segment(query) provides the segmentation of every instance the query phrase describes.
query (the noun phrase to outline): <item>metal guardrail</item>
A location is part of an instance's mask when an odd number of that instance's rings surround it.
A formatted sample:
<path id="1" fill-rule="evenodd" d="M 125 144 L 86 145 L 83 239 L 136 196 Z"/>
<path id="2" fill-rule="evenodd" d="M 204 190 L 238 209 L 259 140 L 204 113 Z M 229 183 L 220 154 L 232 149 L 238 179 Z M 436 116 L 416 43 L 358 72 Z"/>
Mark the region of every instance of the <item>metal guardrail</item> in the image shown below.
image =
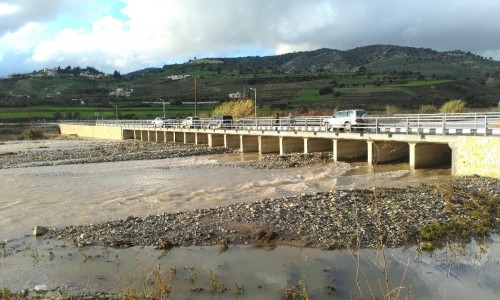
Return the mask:
<path id="1" fill-rule="evenodd" d="M 455 135 L 471 135 L 500 136 L 500 113 L 461 113 L 459 114 L 411 114 L 388 116 L 373 116 L 365 115 L 362 119 L 363 123 L 353 127 L 351 131 L 362 131 L 376 134 L 383 133 L 414 134 L 424 135 L 428 134 Z M 195 129 L 232 130 L 287 131 L 285 130 L 318 132 L 337 131 L 342 131 L 342 129 L 332 129 L 324 124 L 324 119 L 331 116 L 303 116 L 291 118 L 284 117 L 278 118 L 263 117 L 259 118 L 246 118 L 234 120 L 220 124 L 216 124 L 208 118 L 192 121 L 191 125 L 181 120 L 171 119 L 164 128 L 184 129 L 191 128 Z M 65 124 L 79 124 L 93 126 L 119 126 L 126 129 L 157 128 L 151 120 L 65 120 L 59 122 Z"/>

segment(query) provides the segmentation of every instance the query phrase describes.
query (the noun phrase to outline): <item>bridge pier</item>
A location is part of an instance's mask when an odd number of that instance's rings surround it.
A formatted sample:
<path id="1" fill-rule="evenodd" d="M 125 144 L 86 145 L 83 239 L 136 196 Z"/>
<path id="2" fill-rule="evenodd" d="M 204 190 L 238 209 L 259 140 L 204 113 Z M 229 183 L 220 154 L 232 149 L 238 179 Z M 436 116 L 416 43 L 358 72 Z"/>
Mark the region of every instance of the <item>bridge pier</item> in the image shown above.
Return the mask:
<path id="1" fill-rule="evenodd" d="M 173 139 L 175 143 L 184 143 L 184 133 L 182 132 L 173 132 Z"/>
<path id="2" fill-rule="evenodd" d="M 409 156 L 409 144 L 407 143 L 387 141 L 380 141 L 376 142 L 372 141 L 367 141 L 368 145 L 368 164 L 371 165 L 376 164 L 398 160 Z"/>
<path id="3" fill-rule="evenodd" d="M 224 137 L 224 147 L 227 148 L 236 148 L 241 150 L 241 143 L 240 136 L 238 135 L 229 135 L 225 134 Z"/>
<path id="4" fill-rule="evenodd" d="M 365 140 L 345 140 L 333 139 L 333 161 L 346 160 L 350 160 L 360 158 L 366 158 L 368 155 L 368 148 Z"/>
<path id="5" fill-rule="evenodd" d="M 452 157 L 451 148 L 447 144 L 421 143 L 411 142 L 413 143 L 409 143 L 409 163 L 410 169 L 417 169 L 435 166 L 444 164 L 451 163 L 451 155 Z"/>
<path id="6" fill-rule="evenodd" d="M 186 144 L 195 144 L 196 142 L 196 137 L 195 133 L 191 132 L 184 132 L 184 139 L 183 143 Z"/>
<path id="7" fill-rule="evenodd" d="M 303 138 L 297 138 L 279 137 L 280 147 L 280 155 L 287 154 L 285 153 L 299 152 L 304 153 L 304 142 Z"/>
<path id="8" fill-rule="evenodd" d="M 252 136 L 240 135 L 240 152 L 243 153 L 253 152 L 257 152 L 259 151 L 258 138 L 257 136 Z"/>
<path id="9" fill-rule="evenodd" d="M 210 148 L 216 147 L 219 146 L 225 146 L 224 141 L 224 135 L 218 134 L 208 134 L 208 144 Z"/>
<path id="10" fill-rule="evenodd" d="M 136 139 L 136 132 L 135 130 L 131 130 L 127 131 L 123 130 L 122 132 L 123 138 L 124 140 L 129 139 Z"/>
<path id="11" fill-rule="evenodd" d="M 152 139 L 153 142 L 158 143 L 158 137 L 160 132 L 156 130 L 155 129 Z"/>
<path id="12" fill-rule="evenodd" d="M 208 143 L 208 134 L 204 133 L 195 133 L 195 144 L 198 145 L 207 145 Z"/>
<path id="13" fill-rule="evenodd" d="M 171 143 L 175 141 L 174 138 L 174 134 L 173 132 L 165 131 L 164 142 L 167 143 Z"/>
<path id="14" fill-rule="evenodd" d="M 259 152 L 260 154 L 271 153 L 279 153 L 280 151 L 280 139 L 277 137 L 262 136 L 258 136 Z"/>
<path id="15" fill-rule="evenodd" d="M 333 147 L 332 141 L 325 139 L 304 138 L 304 153 L 306 154 L 314 152 L 332 151 Z"/>

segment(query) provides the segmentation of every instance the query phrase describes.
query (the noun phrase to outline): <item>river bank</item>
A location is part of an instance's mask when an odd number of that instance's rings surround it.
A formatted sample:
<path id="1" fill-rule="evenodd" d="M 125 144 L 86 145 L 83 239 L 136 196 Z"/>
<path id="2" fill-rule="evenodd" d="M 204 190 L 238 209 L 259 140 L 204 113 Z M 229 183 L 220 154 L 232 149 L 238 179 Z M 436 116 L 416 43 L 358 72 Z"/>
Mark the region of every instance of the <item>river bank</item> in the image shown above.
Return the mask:
<path id="1" fill-rule="evenodd" d="M 138 217 L 130 216 L 125 219 L 90 225 L 69 227 L 49 230 L 44 238 L 71 240 L 79 247 L 99 246 L 112 247 L 151 246 L 161 249 L 182 246 L 205 246 L 235 244 L 246 244 L 270 246 L 287 245 L 333 249 L 352 247 L 362 248 L 399 247 L 416 244 L 422 240 L 421 230 L 435 223 L 444 224 L 455 218 L 466 218 L 468 211 L 469 195 L 489 195 L 495 199 L 495 214 L 500 197 L 500 180 L 476 177 L 463 177 L 451 182 L 443 183 L 439 186 L 429 185 L 402 189 L 388 188 L 369 190 L 335 191 L 304 194 L 286 198 L 263 199 L 250 203 L 242 203 L 211 209 L 202 209 L 186 212 Z M 498 230 L 498 216 L 496 216 L 496 227 L 490 230 Z M 465 237 L 475 236 L 475 232 L 471 231 Z M 451 194 L 445 189 L 451 189 Z"/>

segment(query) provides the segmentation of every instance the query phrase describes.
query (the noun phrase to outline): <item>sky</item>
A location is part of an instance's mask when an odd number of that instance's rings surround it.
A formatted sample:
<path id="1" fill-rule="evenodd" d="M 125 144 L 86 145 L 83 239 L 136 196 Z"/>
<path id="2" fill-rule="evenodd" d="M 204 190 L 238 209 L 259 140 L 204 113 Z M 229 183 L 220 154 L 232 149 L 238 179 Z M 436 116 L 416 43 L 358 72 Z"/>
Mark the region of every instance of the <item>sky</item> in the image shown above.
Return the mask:
<path id="1" fill-rule="evenodd" d="M 263 56 L 326 48 L 346 50 L 369 45 L 382 44 L 429 48 L 440 51 L 460 50 L 473 53 L 500 61 L 500 0 L 210 0 L 0 0 L 0 76 L 16 73 L 25 73 L 46 68 L 74 66 L 85 67 L 90 66 L 107 73 L 112 73 L 116 70 L 123 74 L 149 67 L 161 67 L 166 64 L 183 63 L 195 58 Z"/>

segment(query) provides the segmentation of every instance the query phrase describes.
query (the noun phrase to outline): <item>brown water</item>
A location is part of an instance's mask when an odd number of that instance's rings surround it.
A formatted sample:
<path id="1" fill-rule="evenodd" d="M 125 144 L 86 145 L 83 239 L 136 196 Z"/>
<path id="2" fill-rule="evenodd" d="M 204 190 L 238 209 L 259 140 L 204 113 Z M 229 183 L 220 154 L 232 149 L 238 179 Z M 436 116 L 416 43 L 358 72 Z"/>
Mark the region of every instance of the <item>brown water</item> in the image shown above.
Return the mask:
<path id="1" fill-rule="evenodd" d="M 175 248 L 168 252 L 162 252 L 149 248 L 135 247 L 121 250 L 96 247 L 76 249 L 61 241 L 49 242 L 31 237 L 8 242 L 0 262 L 0 286 L 18 290 L 35 287 L 40 284 L 47 284 L 50 291 L 57 288 L 66 293 L 101 291 L 122 293 L 136 286 L 141 293 L 145 285 L 150 292 L 156 277 L 152 273 L 159 268 L 163 277 L 168 278 L 170 267 L 176 270 L 171 299 L 279 299 L 284 289 L 291 289 L 302 280 L 311 299 L 352 299 L 371 298 L 383 299 L 388 290 L 396 289 L 399 293 L 398 299 L 475 299 L 488 300 L 499 299 L 500 257 L 500 236 L 496 235 L 483 247 L 474 243 L 453 253 L 449 248 L 431 254 L 419 253 L 414 249 L 386 249 L 384 253 L 370 250 L 362 250 L 357 253 L 346 251 L 324 251 L 317 249 L 278 247 L 272 250 L 243 246 L 230 246 L 226 252 L 220 253 L 219 247 L 199 247 Z M 224 286 L 229 290 L 214 293 L 210 278 L 215 278 L 219 287 Z M 236 287 L 243 288 L 244 295 L 235 295 Z"/>
<path id="2" fill-rule="evenodd" d="M 136 247 L 124 250 L 97 248 L 76 249 L 61 241 L 48 241 L 28 236 L 35 225 L 57 227 L 72 224 L 87 224 L 135 215 L 140 216 L 212 207 L 261 199 L 336 189 L 369 188 L 375 186 L 404 186 L 437 181 L 449 178 L 450 169 L 439 169 L 410 171 L 406 164 L 382 165 L 374 168 L 362 163 L 350 164 L 332 163 L 280 170 L 269 170 L 219 166 L 221 162 L 233 162 L 258 159 L 258 155 L 229 154 L 225 155 L 156 160 L 9 169 L 0 170 L 0 241 L 7 240 L 0 257 L 0 286 L 18 290 L 44 283 L 70 291 L 119 291 L 135 282 L 139 282 L 160 264 L 163 271 L 175 266 L 177 272 L 172 299 L 278 299 L 283 288 L 295 285 L 301 279 L 305 281 L 313 299 L 361 297 L 361 293 L 370 299 L 370 288 L 381 299 L 383 291 L 378 280 L 384 280 L 380 260 L 370 251 L 361 251 L 360 264 L 367 277 L 360 290 L 354 281 L 357 267 L 353 254 L 347 252 L 281 247 L 271 251 L 242 246 L 231 246 L 227 252 L 219 254 L 218 247 L 177 248 L 165 254 L 153 249 Z M 403 295 L 416 295 L 421 299 L 442 299 L 445 294 L 451 299 L 467 299 L 474 294 L 479 299 L 499 299 L 499 236 L 495 236 L 484 253 L 473 243 L 459 259 L 450 259 L 449 251 L 439 256 L 418 256 L 414 248 L 404 251 L 396 249 L 387 252 L 392 286 L 404 279 Z M 38 151 L 63 147 L 74 147 L 90 141 L 64 142 L 47 141 L 35 145 L 25 144 L 0 144 L 0 151 L 15 151 L 32 147 Z M 221 294 L 210 291 L 209 275 L 212 271 L 230 290 Z M 234 295 L 236 285 L 244 287 L 245 295 Z M 199 294 L 191 292 L 191 288 L 204 288 Z"/>
<path id="3" fill-rule="evenodd" d="M 449 169 L 410 171 L 406 164 L 377 166 L 375 170 L 363 164 L 351 165 L 343 163 L 332 163 L 296 168 L 273 170 L 221 166 L 220 163 L 234 162 L 257 159 L 259 155 L 227 154 L 221 155 L 141 161 L 133 161 L 4 169 L 0 170 L 0 238 L 15 238 L 27 234 L 37 225 L 57 227 L 73 224 L 83 224 L 100 222 L 132 215 L 141 216 L 201 208 L 208 208 L 240 202 L 249 202 L 261 199 L 336 189 L 367 188 L 374 186 L 404 186 L 430 180 L 438 180 L 449 177 Z M 0 151 L 15 151 L 22 147 L 32 147 L 31 151 L 40 151 L 73 147 L 86 143 L 97 143 L 86 141 L 49 141 L 45 143 L 0 145 Z"/>

